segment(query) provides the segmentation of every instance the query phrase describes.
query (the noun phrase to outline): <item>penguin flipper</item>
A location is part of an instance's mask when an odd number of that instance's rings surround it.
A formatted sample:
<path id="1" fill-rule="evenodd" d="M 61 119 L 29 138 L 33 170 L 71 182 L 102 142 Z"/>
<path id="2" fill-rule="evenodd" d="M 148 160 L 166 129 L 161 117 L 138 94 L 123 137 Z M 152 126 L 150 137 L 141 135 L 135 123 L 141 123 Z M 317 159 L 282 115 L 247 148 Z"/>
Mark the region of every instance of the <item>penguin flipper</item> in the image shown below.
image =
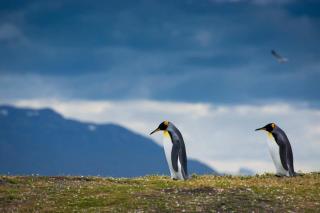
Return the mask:
<path id="1" fill-rule="evenodd" d="M 178 143 L 173 143 L 171 154 L 171 160 L 172 166 L 175 172 L 178 172 L 178 165 L 179 151 L 180 147 Z"/>
<path id="2" fill-rule="evenodd" d="M 288 166 L 287 155 L 287 151 L 285 147 L 286 146 L 279 146 L 280 157 L 281 163 L 284 169 L 288 171 Z"/>
<path id="3" fill-rule="evenodd" d="M 187 161 L 187 159 L 185 147 L 186 146 L 182 145 L 180 150 L 179 153 L 179 157 L 180 163 L 182 168 L 181 169 L 184 179 L 188 179 Z"/>
<path id="4" fill-rule="evenodd" d="M 291 176 L 295 176 L 296 174 L 294 170 L 293 161 L 293 155 L 292 151 L 291 146 L 288 146 L 286 153 L 286 157 L 287 165 L 290 177 Z"/>

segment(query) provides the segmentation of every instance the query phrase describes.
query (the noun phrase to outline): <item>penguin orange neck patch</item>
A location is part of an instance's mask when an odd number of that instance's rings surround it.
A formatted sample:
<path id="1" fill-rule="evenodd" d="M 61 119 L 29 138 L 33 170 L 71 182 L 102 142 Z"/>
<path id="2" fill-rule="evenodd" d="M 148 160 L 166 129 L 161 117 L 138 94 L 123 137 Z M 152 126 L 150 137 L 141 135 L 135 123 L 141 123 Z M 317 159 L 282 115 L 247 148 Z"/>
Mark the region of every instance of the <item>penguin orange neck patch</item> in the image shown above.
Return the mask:
<path id="1" fill-rule="evenodd" d="M 163 134 L 164 137 L 170 137 L 170 135 L 168 131 L 164 131 Z"/>
<path id="2" fill-rule="evenodd" d="M 272 139 L 270 140 L 275 142 L 275 140 L 272 134 L 273 133 L 268 132 L 267 134 L 269 139 Z"/>

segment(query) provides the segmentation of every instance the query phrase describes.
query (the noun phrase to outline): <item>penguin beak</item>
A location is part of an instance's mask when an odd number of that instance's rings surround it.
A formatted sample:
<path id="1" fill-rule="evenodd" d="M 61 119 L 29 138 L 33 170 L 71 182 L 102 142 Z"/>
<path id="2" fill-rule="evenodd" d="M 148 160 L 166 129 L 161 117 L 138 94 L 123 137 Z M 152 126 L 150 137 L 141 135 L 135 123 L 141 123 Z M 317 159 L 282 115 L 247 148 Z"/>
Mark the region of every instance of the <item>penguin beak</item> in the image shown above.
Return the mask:
<path id="1" fill-rule="evenodd" d="M 156 132 L 160 131 L 160 129 L 158 128 L 156 129 L 149 134 L 151 135 Z"/>
<path id="2" fill-rule="evenodd" d="M 255 131 L 263 130 L 267 130 L 266 129 L 265 127 L 260 127 L 262 128 L 255 129 Z"/>

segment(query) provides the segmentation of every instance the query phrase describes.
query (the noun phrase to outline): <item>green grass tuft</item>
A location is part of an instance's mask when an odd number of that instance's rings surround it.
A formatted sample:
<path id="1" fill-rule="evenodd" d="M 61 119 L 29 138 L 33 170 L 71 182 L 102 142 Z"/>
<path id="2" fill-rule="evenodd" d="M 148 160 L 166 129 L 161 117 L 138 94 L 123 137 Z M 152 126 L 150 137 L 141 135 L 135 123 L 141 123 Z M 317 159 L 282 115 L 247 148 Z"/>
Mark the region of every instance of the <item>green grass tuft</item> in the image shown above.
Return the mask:
<path id="1" fill-rule="evenodd" d="M 33 212 L 69 212 L 73 211 L 96 212 L 102 211 L 113 212 L 215 212 L 239 212 L 266 211 L 287 212 L 291 211 L 298 212 L 320 212 L 320 173 L 311 173 L 291 178 L 278 178 L 271 174 L 258 175 L 253 177 L 241 176 L 201 176 L 193 174 L 191 179 L 187 181 L 174 181 L 164 176 L 149 176 L 133 178 L 70 177 L 46 177 L 24 176 L 0 176 L 0 212 L 14 212 L 18 211 Z"/>

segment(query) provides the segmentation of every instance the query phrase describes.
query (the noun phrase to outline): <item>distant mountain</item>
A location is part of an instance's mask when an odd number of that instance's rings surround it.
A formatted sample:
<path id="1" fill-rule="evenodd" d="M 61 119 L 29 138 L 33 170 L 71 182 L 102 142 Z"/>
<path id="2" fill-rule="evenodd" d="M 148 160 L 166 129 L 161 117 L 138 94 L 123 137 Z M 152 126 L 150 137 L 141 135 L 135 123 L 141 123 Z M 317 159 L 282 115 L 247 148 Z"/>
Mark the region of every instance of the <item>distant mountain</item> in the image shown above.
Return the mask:
<path id="1" fill-rule="evenodd" d="M 51 109 L 44 109 L 38 110 L 23 108 L 17 108 L 9 106 L 0 106 L 0 173 L 5 174 L 29 174 L 52 175 L 95 175 L 121 177 L 127 177 L 140 176 L 152 174 L 168 174 L 168 170 L 163 150 L 161 147 L 151 140 L 117 125 L 111 124 L 100 125 L 92 123 L 86 123 L 68 119 L 65 118 Z M 195 160 L 189 160 L 189 174 L 195 173 L 200 174 L 216 172 L 207 166 Z"/>

